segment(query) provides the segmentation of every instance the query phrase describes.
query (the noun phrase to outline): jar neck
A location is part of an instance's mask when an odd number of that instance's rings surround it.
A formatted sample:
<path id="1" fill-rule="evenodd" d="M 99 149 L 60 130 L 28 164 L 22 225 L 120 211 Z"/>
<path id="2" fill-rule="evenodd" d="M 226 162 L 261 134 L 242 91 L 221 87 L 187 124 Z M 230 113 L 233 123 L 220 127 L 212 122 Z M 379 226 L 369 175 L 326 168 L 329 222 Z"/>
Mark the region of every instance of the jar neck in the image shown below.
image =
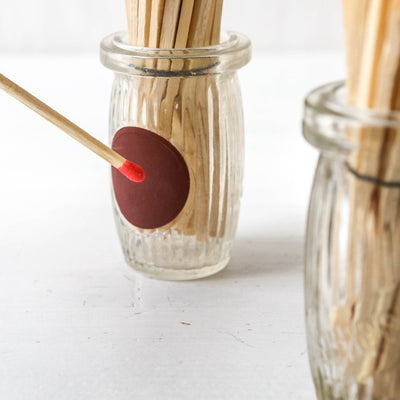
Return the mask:
<path id="1" fill-rule="evenodd" d="M 251 45 L 249 39 L 240 33 L 228 32 L 223 35 L 223 39 L 220 44 L 206 47 L 181 49 L 155 49 L 128 45 L 128 36 L 126 32 L 118 32 L 108 36 L 102 40 L 100 54 L 101 61 L 106 67 L 115 71 L 131 75 L 161 77 L 182 77 L 221 74 L 230 71 L 235 71 L 248 63 L 251 56 Z"/>
<path id="2" fill-rule="evenodd" d="M 324 153 L 330 156 L 342 159 L 348 168 L 356 177 L 372 182 L 386 184 L 390 187 L 395 186 L 400 182 L 400 135 L 400 113 L 395 111 L 384 112 L 375 110 L 352 107 L 346 105 L 346 90 L 344 82 L 329 83 L 314 90 L 306 97 L 303 122 L 303 133 L 307 141 Z"/>

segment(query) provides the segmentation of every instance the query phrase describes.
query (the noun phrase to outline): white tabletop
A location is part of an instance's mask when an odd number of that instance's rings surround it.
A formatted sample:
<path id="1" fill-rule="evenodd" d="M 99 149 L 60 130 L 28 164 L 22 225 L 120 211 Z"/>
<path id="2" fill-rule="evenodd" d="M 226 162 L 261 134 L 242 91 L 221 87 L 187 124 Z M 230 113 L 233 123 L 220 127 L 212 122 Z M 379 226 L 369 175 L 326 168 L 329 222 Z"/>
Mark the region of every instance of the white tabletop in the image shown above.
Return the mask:
<path id="1" fill-rule="evenodd" d="M 0 92 L 1 137 L 0 176 L 2 187 L 0 205 L 0 398 L 10 400 L 28 399 L 87 400 L 178 399 L 230 399 L 311 400 L 315 397 L 307 359 L 303 310 L 302 254 L 306 208 L 317 154 L 301 137 L 302 98 L 312 87 L 344 76 L 342 58 L 337 54 L 272 53 L 254 55 L 252 63 L 241 72 L 247 134 L 245 186 L 241 216 L 231 262 L 226 270 L 211 278 L 188 282 L 162 282 L 135 276 L 132 281 L 125 277 L 126 268 L 112 219 L 109 184 L 109 167 L 65 135 L 5 94 Z M 1 71 L 102 140 L 107 141 L 108 104 L 112 73 L 101 66 L 96 54 L 86 55 L 1 56 Z M 47 169 L 48 164 L 57 164 L 57 170 Z"/>

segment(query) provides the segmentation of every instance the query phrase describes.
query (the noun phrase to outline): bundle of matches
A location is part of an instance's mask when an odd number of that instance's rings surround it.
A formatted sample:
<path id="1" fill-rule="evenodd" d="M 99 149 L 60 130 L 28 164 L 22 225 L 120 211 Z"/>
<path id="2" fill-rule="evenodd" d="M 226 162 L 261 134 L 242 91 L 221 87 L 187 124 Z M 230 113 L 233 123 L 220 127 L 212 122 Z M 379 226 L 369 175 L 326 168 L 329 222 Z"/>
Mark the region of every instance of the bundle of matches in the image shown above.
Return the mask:
<path id="1" fill-rule="evenodd" d="M 130 81 L 131 95 L 129 115 L 136 125 L 151 130 L 171 142 L 183 156 L 188 166 L 190 177 L 190 191 L 185 207 L 175 220 L 158 230 L 167 230 L 171 227 L 185 235 L 193 235 L 201 242 L 210 237 L 223 237 L 227 229 L 236 229 L 227 225 L 229 207 L 225 184 L 228 178 L 228 171 L 224 166 L 223 151 L 218 132 L 220 122 L 217 77 L 199 74 L 195 77 L 162 77 L 134 80 Z M 132 45 L 161 49 L 180 49 L 209 46 L 220 43 L 220 33 L 222 6 L 222 0 L 126 0 L 129 40 Z M 193 63 L 193 60 L 185 61 L 173 58 L 169 60 L 144 60 L 145 66 L 153 70 L 178 71 L 183 68 L 183 63 Z M 196 70 L 201 70 L 203 61 L 198 59 L 195 66 Z"/>
<path id="2" fill-rule="evenodd" d="M 126 4 L 129 38 L 130 44 L 140 46 L 165 49 L 199 47 L 220 43 L 220 32 L 222 8 L 223 0 L 126 0 Z"/>
<path id="3" fill-rule="evenodd" d="M 352 152 L 348 160 L 349 175 L 350 219 L 345 292 L 345 305 L 338 300 L 331 317 L 338 349 L 344 361 L 347 378 L 356 379 L 360 387 L 368 388 L 369 398 L 380 399 L 400 399 L 400 159 L 400 129 L 388 126 L 380 127 L 349 128 L 348 135 L 358 145 L 358 149 Z M 350 106 L 374 109 L 385 115 L 400 109 L 400 0 L 343 0 L 347 55 L 347 101 Z M 340 260 L 336 261 L 332 284 L 338 287 L 343 272 L 339 269 Z"/>

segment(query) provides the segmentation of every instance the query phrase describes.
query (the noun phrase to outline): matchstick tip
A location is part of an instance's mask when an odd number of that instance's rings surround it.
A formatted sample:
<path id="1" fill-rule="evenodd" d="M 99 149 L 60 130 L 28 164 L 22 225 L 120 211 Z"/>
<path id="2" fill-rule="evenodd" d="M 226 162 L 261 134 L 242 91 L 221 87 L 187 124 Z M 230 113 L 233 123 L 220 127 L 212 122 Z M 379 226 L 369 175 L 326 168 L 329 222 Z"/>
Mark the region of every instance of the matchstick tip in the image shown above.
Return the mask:
<path id="1" fill-rule="evenodd" d="M 139 183 L 144 181 L 145 179 L 145 173 L 144 169 L 140 166 L 128 160 L 126 160 L 122 166 L 118 168 L 119 171 L 129 179 L 134 182 Z"/>

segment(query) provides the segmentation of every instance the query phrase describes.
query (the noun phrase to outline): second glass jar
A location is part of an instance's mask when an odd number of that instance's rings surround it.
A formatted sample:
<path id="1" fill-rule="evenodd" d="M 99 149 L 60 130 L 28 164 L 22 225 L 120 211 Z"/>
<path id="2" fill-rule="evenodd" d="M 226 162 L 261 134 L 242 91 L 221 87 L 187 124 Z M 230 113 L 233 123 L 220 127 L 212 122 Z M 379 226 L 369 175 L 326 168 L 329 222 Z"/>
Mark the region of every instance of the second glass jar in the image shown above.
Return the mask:
<path id="1" fill-rule="evenodd" d="M 318 400 L 396 400 L 400 399 L 400 221 L 400 164 L 398 155 L 400 147 L 400 113 L 350 107 L 346 103 L 346 88 L 342 82 L 328 84 L 316 89 L 307 96 L 304 117 L 304 134 L 307 140 L 320 151 L 309 208 L 306 243 L 305 266 L 305 287 L 307 334 L 309 357 Z"/>

